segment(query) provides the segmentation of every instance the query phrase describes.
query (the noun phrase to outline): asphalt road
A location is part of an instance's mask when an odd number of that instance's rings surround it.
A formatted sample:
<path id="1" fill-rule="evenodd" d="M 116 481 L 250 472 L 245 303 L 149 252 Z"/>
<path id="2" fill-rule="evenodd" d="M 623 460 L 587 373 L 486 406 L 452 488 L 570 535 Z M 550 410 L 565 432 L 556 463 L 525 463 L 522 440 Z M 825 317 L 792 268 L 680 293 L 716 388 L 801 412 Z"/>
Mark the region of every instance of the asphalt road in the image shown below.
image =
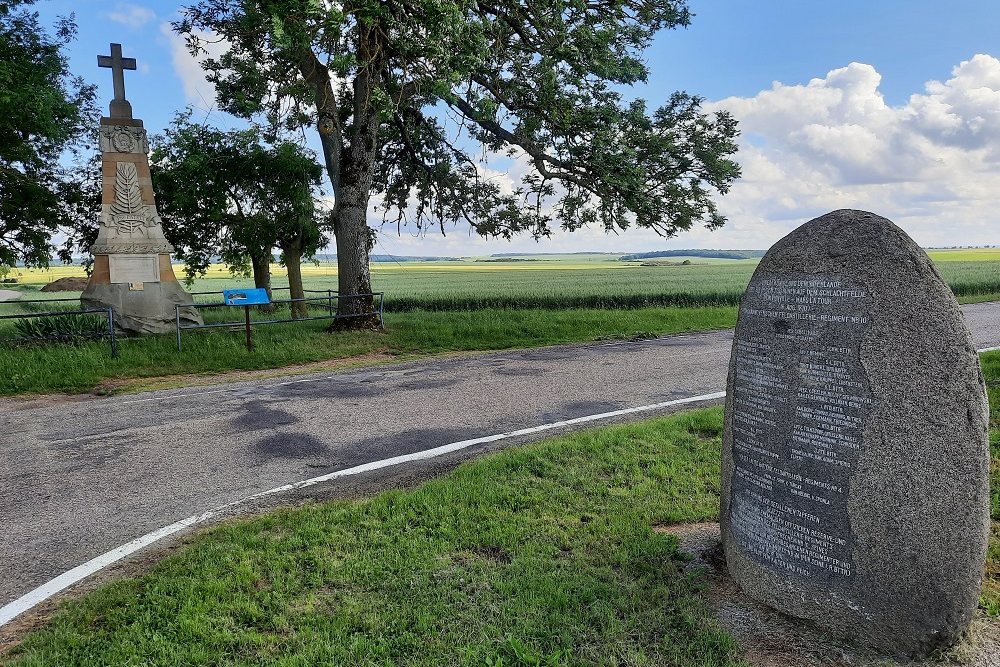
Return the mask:
<path id="1" fill-rule="evenodd" d="M 6 407 L 0 418 L 0 607 L 80 563 L 172 522 L 271 488 L 356 465 L 454 442 L 588 415 L 724 390 L 732 332 L 712 332 L 646 341 L 554 347 L 378 367 L 367 370 L 164 391 L 34 407 Z M 963 307 L 978 347 L 1000 346 L 1000 302 Z M 474 448 L 461 453 L 466 458 L 480 451 Z"/>

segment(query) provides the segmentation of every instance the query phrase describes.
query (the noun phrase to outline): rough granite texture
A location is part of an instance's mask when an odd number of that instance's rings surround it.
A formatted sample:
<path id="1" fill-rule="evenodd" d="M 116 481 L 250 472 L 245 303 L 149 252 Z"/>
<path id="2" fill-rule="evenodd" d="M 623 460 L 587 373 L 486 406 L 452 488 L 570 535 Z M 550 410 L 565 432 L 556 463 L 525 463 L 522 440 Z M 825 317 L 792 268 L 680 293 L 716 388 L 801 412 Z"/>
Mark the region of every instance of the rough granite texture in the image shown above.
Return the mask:
<path id="1" fill-rule="evenodd" d="M 729 375 L 723 455 L 721 524 L 725 554 L 731 575 L 745 593 L 787 614 L 812 621 L 869 649 L 917 658 L 954 643 L 967 628 L 980 595 L 989 527 L 989 488 L 988 405 L 978 357 L 957 302 L 923 250 L 891 221 L 864 211 L 838 210 L 804 224 L 776 244 L 761 261 L 741 306 Z M 791 456 L 804 445 L 789 436 L 797 405 L 816 406 L 801 393 L 824 385 L 800 374 L 806 348 L 828 350 L 832 333 L 843 332 L 839 364 L 856 385 L 855 435 L 846 427 L 844 438 L 857 437 L 857 449 L 834 445 L 839 464 Z M 792 567 L 769 561 L 748 548 L 746 498 L 750 491 L 778 498 L 773 507 L 794 507 L 820 518 L 814 525 L 843 541 L 825 545 L 843 567 L 835 571 L 822 562 Z M 749 312 L 767 280 L 789 278 L 841 279 L 845 288 L 860 290 L 849 305 L 868 319 L 862 326 L 792 321 Z M 780 474 L 753 472 L 754 479 L 768 477 L 774 484 L 768 493 L 748 484 L 746 448 L 734 448 L 734 415 L 738 442 L 747 438 L 746 413 L 761 406 L 747 406 L 747 364 L 763 362 L 789 384 L 768 389 L 763 416 L 775 405 L 773 426 L 753 427 L 764 449 L 771 451 Z M 843 493 L 819 491 L 825 501 L 783 493 L 796 485 L 786 480 L 818 475 L 824 469 L 844 481 Z M 786 334 L 791 326 L 816 334 L 819 344 L 804 343 L 798 351 Z M 765 510 L 753 525 L 766 531 L 775 529 Z M 740 341 L 752 341 L 756 361 Z M 776 543 L 770 531 L 763 550 Z M 787 514 L 793 524 L 809 522 Z M 745 398 L 733 397 L 740 385 Z"/>

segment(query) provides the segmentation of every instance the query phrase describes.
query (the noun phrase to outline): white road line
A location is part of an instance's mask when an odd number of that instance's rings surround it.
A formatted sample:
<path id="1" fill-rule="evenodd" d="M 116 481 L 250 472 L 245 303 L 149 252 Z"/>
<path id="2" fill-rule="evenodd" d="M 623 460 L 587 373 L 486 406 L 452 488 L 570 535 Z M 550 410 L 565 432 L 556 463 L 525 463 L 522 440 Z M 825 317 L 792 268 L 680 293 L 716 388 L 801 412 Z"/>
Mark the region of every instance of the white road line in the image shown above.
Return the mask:
<path id="1" fill-rule="evenodd" d="M 206 521 L 240 504 L 289 491 L 300 489 L 338 478 L 356 475 L 401 464 L 429 459 L 478 445 L 626 415 L 653 411 L 670 407 L 725 398 L 725 391 L 712 393 L 580 417 L 504 433 L 450 443 L 431 449 L 372 462 L 267 490 L 211 509 L 201 514 L 188 517 L 131 541 L 80 565 L 43 584 L 10 603 L 0 608 L 0 626 L 7 624 L 18 616 L 70 586 L 146 547 L 164 538 Z"/>

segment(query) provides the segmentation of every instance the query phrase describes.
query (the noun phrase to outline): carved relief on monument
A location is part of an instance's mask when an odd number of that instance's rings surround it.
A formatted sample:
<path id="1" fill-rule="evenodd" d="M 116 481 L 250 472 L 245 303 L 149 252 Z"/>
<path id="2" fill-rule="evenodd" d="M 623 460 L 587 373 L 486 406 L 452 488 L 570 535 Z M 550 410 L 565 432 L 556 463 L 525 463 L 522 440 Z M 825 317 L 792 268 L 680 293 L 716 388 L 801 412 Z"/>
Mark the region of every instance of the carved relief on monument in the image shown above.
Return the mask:
<path id="1" fill-rule="evenodd" d="M 100 150 L 104 152 L 125 153 L 138 153 L 147 154 L 149 150 L 146 130 L 142 128 L 122 125 L 103 125 L 100 129 Z"/>
<path id="2" fill-rule="evenodd" d="M 115 186 L 115 200 L 110 206 L 110 212 L 105 221 L 105 225 L 116 230 L 119 235 L 148 237 L 147 228 L 157 225 L 159 221 L 154 209 L 144 204 L 138 180 L 138 173 L 134 163 L 126 162 L 117 163 Z"/>
<path id="3" fill-rule="evenodd" d="M 109 244 L 95 244 L 91 246 L 90 251 L 94 254 L 165 254 L 173 252 L 173 246 L 164 240 L 152 240 L 147 242 L 129 242 Z"/>

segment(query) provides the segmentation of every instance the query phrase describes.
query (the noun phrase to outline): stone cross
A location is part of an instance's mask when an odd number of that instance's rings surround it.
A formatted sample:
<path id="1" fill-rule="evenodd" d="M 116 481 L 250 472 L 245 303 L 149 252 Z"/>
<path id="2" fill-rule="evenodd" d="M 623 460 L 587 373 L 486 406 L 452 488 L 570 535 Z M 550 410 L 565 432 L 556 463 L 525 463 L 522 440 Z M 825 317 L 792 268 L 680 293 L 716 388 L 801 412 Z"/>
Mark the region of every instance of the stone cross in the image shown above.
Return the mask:
<path id="1" fill-rule="evenodd" d="M 98 67 L 113 69 L 114 98 L 110 105 L 111 117 L 126 118 L 132 118 L 131 107 L 125 96 L 124 70 L 137 70 L 137 64 L 135 58 L 123 58 L 121 44 L 111 43 L 111 56 L 98 55 Z"/>

